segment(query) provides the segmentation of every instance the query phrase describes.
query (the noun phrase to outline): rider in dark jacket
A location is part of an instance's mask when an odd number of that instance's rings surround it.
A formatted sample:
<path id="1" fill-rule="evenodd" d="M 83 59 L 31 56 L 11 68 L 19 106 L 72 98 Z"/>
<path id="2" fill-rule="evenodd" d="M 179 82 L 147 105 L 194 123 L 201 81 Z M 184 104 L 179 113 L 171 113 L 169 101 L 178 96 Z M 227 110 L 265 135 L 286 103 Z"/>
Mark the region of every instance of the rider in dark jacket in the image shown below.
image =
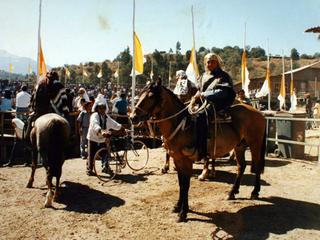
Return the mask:
<path id="1" fill-rule="evenodd" d="M 233 102 L 235 98 L 236 94 L 234 89 L 232 80 L 228 73 L 222 70 L 223 63 L 219 55 L 214 53 L 210 53 L 205 56 L 205 65 L 206 71 L 198 81 L 198 85 L 199 91 L 193 98 L 198 101 L 206 99 L 208 103 L 213 105 L 216 113 L 220 112 L 230 106 Z M 195 160 L 199 160 L 207 156 L 207 135 L 208 129 L 206 111 L 204 108 L 203 110 L 199 111 L 196 120 L 196 130 L 197 142 L 196 147 L 190 148 L 186 147 L 182 149 L 183 154 L 191 159 Z"/>
<path id="2" fill-rule="evenodd" d="M 68 103 L 66 92 L 63 84 L 59 83 L 59 75 L 54 71 L 50 71 L 46 74 L 46 78 L 38 82 L 33 92 L 31 100 L 31 110 L 34 112 L 29 115 L 26 134 L 26 139 L 30 140 L 29 139 L 31 128 L 31 124 L 38 118 L 43 115 L 47 113 L 56 113 L 66 118 L 68 117 L 69 113 L 69 109 L 67 105 Z"/>

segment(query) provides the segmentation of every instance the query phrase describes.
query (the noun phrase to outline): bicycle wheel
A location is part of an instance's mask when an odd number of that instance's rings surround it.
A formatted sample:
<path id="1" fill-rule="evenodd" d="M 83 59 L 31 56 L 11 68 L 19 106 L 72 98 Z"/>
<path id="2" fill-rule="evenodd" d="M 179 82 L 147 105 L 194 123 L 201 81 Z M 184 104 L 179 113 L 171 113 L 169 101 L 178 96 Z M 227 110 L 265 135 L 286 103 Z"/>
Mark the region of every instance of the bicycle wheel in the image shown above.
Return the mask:
<path id="1" fill-rule="evenodd" d="M 94 170 L 98 178 L 102 181 L 107 182 L 113 179 L 119 170 L 120 166 L 119 162 L 115 156 L 114 152 L 110 151 L 110 149 L 108 148 L 100 148 L 96 153 L 93 160 L 94 168 Z"/>
<path id="2" fill-rule="evenodd" d="M 127 146 L 126 153 L 125 158 L 126 156 L 126 161 L 129 167 L 133 170 L 139 170 L 143 169 L 146 165 L 148 161 L 149 156 L 149 152 L 148 148 L 142 141 L 136 140 L 134 141 Z"/>

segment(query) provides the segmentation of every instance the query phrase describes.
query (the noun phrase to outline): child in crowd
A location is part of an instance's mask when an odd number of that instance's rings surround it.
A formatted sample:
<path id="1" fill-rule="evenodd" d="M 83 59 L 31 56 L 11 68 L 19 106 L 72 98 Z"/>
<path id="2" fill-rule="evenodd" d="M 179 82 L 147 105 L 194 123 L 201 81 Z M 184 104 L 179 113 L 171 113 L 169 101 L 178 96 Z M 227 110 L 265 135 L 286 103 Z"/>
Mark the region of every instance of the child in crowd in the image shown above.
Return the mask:
<path id="1" fill-rule="evenodd" d="M 88 142 L 87 139 L 88 130 L 90 122 L 90 118 L 92 113 L 92 106 L 91 102 L 86 102 L 84 105 L 85 110 L 80 113 L 77 120 L 78 122 L 78 126 L 80 138 L 80 153 L 82 158 L 85 159 L 86 159 L 88 155 L 86 151 L 86 147 Z"/>

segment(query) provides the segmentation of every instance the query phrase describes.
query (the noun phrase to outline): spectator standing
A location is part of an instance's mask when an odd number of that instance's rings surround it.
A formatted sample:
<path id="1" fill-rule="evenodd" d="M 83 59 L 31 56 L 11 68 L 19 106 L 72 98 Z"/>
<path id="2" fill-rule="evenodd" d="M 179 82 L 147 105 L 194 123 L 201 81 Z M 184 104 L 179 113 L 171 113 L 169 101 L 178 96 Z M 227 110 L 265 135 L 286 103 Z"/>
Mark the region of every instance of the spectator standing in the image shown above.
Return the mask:
<path id="1" fill-rule="evenodd" d="M 311 112 L 312 114 L 311 110 L 312 106 L 310 93 L 308 93 L 307 92 L 305 101 L 306 105 L 306 113 L 308 117 L 311 117 Z"/>
<path id="2" fill-rule="evenodd" d="M 31 96 L 27 91 L 27 89 L 28 89 L 26 85 L 23 85 L 21 89 L 23 90 L 17 94 L 16 97 L 16 117 L 22 120 L 25 118 L 26 119 L 28 118 L 29 114 L 24 112 L 29 112 L 29 107 Z"/>
<path id="3" fill-rule="evenodd" d="M 320 100 L 316 100 L 315 106 L 313 108 L 313 116 L 315 119 L 319 119 L 320 117 Z M 315 122 L 315 125 L 318 129 L 319 127 L 319 122 Z"/>
<path id="4" fill-rule="evenodd" d="M 14 118 L 13 120 L 12 118 L 12 126 L 13 126 L 15 130 L 14 139 L 14 143 L 9 161 L 8 163 L 3 166 L 8 167 L 12 167 L 13 165 L 13 161 L 16 157 L 23 156 L 25 157 L 24 153 L 25 145 L 23 130 L 24 128 L 24 122 L 18 118 Z M 26 161 L 25 166 L 30 166 L 31 160 L 30 156 L 28 156 Z"/>
<path id="5" fill-rule="evenodd" d="M 12 98 L 12 94 L 10 90 L 5 90 L 4 96 L 2 100 L 1 107 L 1 111 L 12 111 L 13 105 L 14 107 L 14 102 Z M 12 119 L 12 114 L 10 113 L 5 113 L 4 116 L 5 119 Z"/>
<path id="6" fill-rule="evenodd" d="M 238 100 L 242 103 L 249 105 L 251 105 L 251 103 L 250 98 L 246 97 L 245 94 L 244 90 L 242 89 L 238 91 Z"/>
<path id="7" fill-rule="evenodd" d="M 127 100 L 126 99 L 126 93 L 121 93 L 120 97 L 121 97 L 115 104 L 116 107 L 118 111 L 118 115 L 121 115 L 126 116 L 128 113 L 128 108 L 129 104 Z M 124 124 L 128 124 L 128 118 L 126 117 L 117 117 L 116 121 L 119 123 Z"/>
<path id="8" fill-rule="evenodd" d="M 86 151 L 86 147 L 88 142 L 87 138 L 88 130 L 90 122 L 90 118 L 92 114 L 92 106 L 91 102 L 87 102 L 84 104 L 85 110 L 80 113 L 77 120 L 78 124 L 79 133 L 80 137 L 80 153 L 82 158 L 85 159 L 86 159 L 88 155 Z"/>

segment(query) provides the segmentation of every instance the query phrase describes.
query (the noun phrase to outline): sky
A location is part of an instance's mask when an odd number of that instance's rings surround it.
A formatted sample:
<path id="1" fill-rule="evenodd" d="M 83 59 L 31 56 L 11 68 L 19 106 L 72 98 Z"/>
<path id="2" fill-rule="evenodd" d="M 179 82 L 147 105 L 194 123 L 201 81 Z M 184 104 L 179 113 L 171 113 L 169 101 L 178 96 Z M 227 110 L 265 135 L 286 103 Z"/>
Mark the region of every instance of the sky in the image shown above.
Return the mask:
<path id="1" fill-rule="evenodd" d="M 214 47 L 237 46 L 243 48 L 244 44 L 251 47 L 261 47 L 267 51 L 267 43 L 269 38 L 269 53 L 273 55 L 282 55 L 282 49 L 285 56 L 290 56 L 292 48 L 296 48 L 299 53 L 311 55 L 320 51 L 320 44 L 315 33 L 303 33 L 306 29 L 320 25 L 320 0 L 314 0 L 189 0 L 135 0 L 135 31 L 140 40 L 145 54 L 152 53 L 156 50 L 169 52 L 170 48 L 175 52 L 177 42 L 181 42 L 181 50 L 182 54 L 191 49 L 193 44 L 191 6 L 193 6 L 195 45 L 197 50 L 201 47 L 210 48 Z M 132 55 L 133 43 L 133 0 L 42 0 L 42 7 L 40 32 L 43 52 L 46 63 L 52 67 L 62 66 L 66 64 L 78 64 L 86 62 L 101 62 L 105 60 L 113 61 L 119 53 L 129 47 Z M 40 0 L 0 0 L 0 49 L 5 50 L 12 54 L 37 60 L 39 21 L 39 6 Z"/>

